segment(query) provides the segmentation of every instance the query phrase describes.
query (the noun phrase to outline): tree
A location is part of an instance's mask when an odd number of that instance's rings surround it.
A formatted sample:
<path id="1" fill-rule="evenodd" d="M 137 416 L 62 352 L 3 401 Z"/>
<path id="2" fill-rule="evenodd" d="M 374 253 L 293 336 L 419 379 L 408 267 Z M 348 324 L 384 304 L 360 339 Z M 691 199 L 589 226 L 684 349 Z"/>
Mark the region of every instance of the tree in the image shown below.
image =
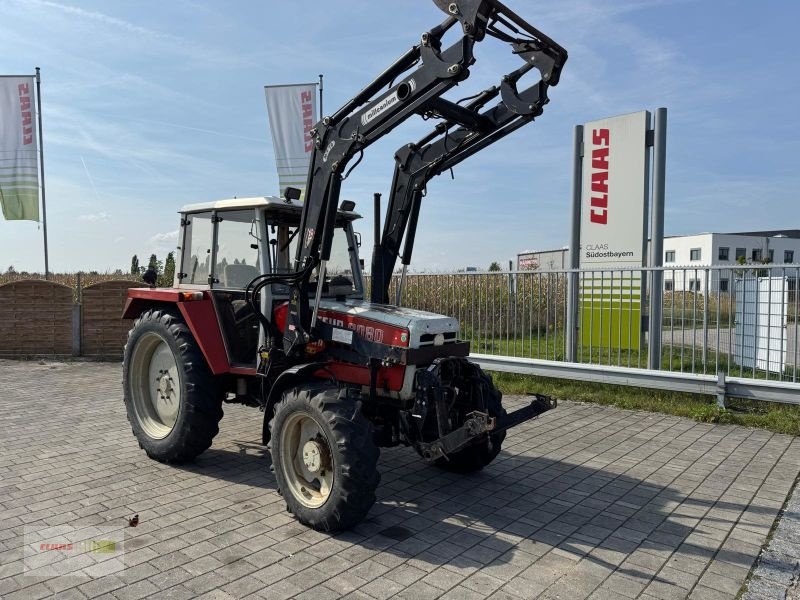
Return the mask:
<path id="1" fill-rule="evenodd" d="M 157 258 L 156 254 L 151 254 L 148 264 L 148 269 L 152 269 L 158 274 L 163 273 L 164 267 L 164 263 Z"/>
<path id="2" fill-rule="evenodd" d="M 170 287 L 173 285 L 175 272 L 175 259 L 174 252 L 169 252 L 164 263 L 164 269 L 160 279 L 159 285 L 162 287 Z"/>
<path id="3" fill-rule="evenodd" d="M 139 261 L 138 257 L 135 253 L 131 260 L 131 264 L 130 273 L 135 275 L 140 273 L 139 272 Z"/>
<path id="4" fill-rule="evenodd" d="M 488 269 L 489 272 L 498 272 L 502 271 L 502 268 L 498 262 L 494 261 L 495 262 L 492 262 Z"/>

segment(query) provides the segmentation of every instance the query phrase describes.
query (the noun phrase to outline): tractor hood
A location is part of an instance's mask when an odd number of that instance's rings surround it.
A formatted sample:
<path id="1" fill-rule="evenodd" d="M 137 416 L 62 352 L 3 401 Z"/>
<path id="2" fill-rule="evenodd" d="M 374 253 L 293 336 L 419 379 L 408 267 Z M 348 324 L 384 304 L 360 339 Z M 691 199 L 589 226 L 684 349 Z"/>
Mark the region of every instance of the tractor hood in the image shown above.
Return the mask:
<path id="1" fill-rule="evenodd" d="M 395 327 L 408 329 L 409 335 L 409 346 L 413 348 L 423 345 L 433 345 L 436 334 L 443 334 L 446 342 L 454 341 L 457 337 L 459 326 L 458 319 L 434 313 L 409 308 L 383 304 L 372 303 L 362 300 L 347 300 L 342 302 L 329 299 L 322 299 L 320 306 L 322 310 L 343 313 L 355 318 L 364 319 Z"/>

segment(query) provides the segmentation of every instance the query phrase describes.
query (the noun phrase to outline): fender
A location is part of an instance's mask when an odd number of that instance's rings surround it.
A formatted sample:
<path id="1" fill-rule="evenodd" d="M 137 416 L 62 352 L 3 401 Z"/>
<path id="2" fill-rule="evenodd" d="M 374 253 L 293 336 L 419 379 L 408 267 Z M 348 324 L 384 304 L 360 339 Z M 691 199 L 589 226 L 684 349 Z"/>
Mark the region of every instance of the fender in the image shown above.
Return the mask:
<path id="1" fill-rule="evenodd" d="M 264 405 L 264 418 L 262 428 L 262 443 L 266 446 L 270 440 L 269 423 L 274 413 L 274 408 L 285 390 L 295 385 L 304 384 L 308 385 L 309 377 L 314 377 L 316 373 L 326 368 L 328 363 L 324 362 L 314 362 L 291 367 L 280 374 L 271 387 Z"/>
<path id="2" fill-rule="evenodd" d="M 213 375 L 221 375 L 232 371 L 227 355 L 217 316 L 210 294 L 205 290 L 191 291 L 172 289 L 130 288 L 122 317 L 129 319 L 135 318 L 149 308 L 176 305 L 200 348 Z"/>

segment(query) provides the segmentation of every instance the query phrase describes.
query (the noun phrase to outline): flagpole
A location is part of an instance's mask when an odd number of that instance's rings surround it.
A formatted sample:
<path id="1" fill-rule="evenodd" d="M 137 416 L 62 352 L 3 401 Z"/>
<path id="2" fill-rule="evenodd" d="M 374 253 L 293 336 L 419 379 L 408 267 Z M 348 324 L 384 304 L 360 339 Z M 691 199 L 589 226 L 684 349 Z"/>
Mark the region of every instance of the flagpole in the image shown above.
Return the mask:
<path id="1" fill-rule="evenodd" d="M 320 121 L 324 116 L 323 107 L 323 74 L 319 74 L 319 117 Z"/>
<path id="2" fill-rule="evenodd" d="M 42 107 L 41 100 L 41 87 L 40 68 L 36 66 L 36 85 L 38 112 L 38 122 L 39 152 L 40 166 L 42 217 L 44 244 L 45 280 L 49 279 L 49 268 L 48 245 L 47 227 L 46 206 L 45 181 L 43 151 Z"/>

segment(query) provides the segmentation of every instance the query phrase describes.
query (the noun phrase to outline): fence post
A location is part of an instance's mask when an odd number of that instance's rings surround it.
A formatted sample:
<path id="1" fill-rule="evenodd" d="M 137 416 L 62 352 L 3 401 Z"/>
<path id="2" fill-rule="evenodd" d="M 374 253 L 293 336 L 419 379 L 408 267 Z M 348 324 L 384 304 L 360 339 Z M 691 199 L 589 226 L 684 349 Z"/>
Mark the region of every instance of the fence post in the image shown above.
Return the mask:
<path id="1" fill-rule="evenodd" d="M 82 289 L 81 272 L 76 273 L 76 293 L 75 300 L 72 307 L 72 355 L 77 357 L 81 356 L 82 346 Z"/>
<path id="2" fill-rule="evenodd" d="M 650 266 L 657 268 L 651 272 L 650 311 L 648 332 L 649 336 L 648 361 L 648 368 L 654 370 L 661 369 L 662 353 L 662 314 L 664 289 L 663 282 L 663 249 L 665 198 L 666 138 L 667 116 L 667 108 L 658 108 L 655 115 L 653 151 L 653 204 L 651 228 L 651 243 Z"/>
<path id="3" fill-rule="evenodd" d="M 574 140 L 571 222 L 571 227 L 569 253 L 569 265 L 570 271 L 567 278 L 567 299 L 565 332 L 566 340 L 566 362 L 577 362 L 578 295 L 579 281 L 579 275 L 578 270 L 580 262 L 580 238 L 582 191 L 582 173 L 583 139 L 584 129 L 582 125 L 576 125 L 574 131 Z"/>
<path id="4" fill-rule="evenodd" d="M 709 340 L 708 319 L 708 313 L 709 301 L 711 297 L 710 288 L 710 284 L 709 269 L 705 269 L 704 280 L 703 309 L 703 344 L 702 355 L 703 373 L 705 374 L 707 362 L 707 353 Z M 717 323 L 717 332 L 719 331 L 719 323 Z M 718 332 L 716 337 L 720 336 Z"/>
<path id="5" fill-rule="evenodd" d="M 516 304 L 517 300 L 516 295 L 516 285 L 513 261 L 509 259 L 508 263 L 509 267 L 508 283 L 509 293 L 509 299 L 507 321 L 507 339 L 513 338 L 516 340 L 517 329 L 516 326 Z M 507 343 L 507 352 L 509 347 Z M 514 340 L 515 347 L 516 347 L 516 343 Z"/>
<path id="6" fill-rule="evenodd" d="M 721 410 L 726 408 L 725 404 L 727 392 L 726 391 L 727 386 L 726 381 L 726 375 L 723 370 L 719 370 L 717 374 L 717 395 L 716 393 L 717 401 L 717 405 Z"/>

